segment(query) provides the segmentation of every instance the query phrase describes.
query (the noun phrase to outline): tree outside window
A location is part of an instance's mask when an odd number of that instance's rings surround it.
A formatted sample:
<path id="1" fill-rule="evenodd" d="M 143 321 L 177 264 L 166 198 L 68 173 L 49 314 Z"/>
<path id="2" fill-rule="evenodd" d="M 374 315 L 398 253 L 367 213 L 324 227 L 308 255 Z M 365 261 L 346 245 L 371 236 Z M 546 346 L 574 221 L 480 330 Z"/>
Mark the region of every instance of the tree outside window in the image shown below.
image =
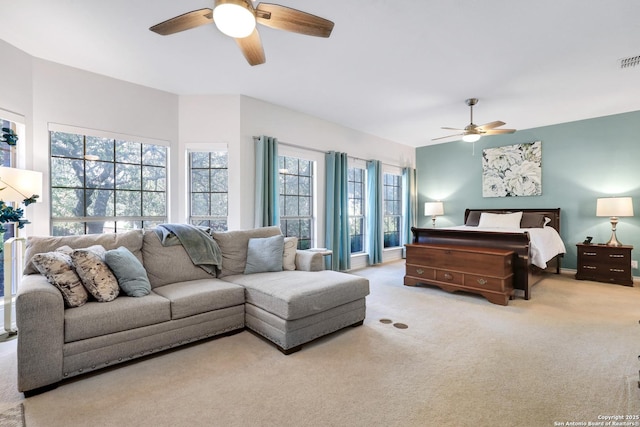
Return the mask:
<path id="1" fill-rule="evenodd" d="M 285 236 L 293 236 L 298 237 L 298 249 L 308 249 L 312 247 L 313 203 L 313 161 L 285 156 L 279 156 L 279 165 L 280 193 L 279 197 L 280 225 L 282 232 Z"/>
<path id="2" fill-rule="evenodd" d="M 351 253 L 356 253 L 363 252 L 365 247 L 365 219 L 364 212 L 365 202 L 364 198 L 365 190 L 364 184 L 365 180 L 365 169 L 353 167 L 348 169 L 348 199 L 349 221 L 349 232 L 351 249 Z"/>
<path id="3" fill-rule="evenodd" d="M 51 158 L 51 209 L 52 235 L 70 235 L 114 232 L 151 227 L 166 221 L 167 189 L 167 147 L 158 145 L 79 134 L 51 131 L 50 136 Z"/>
<path id="4" fill-rule="evenodd" d="M 215 151 L 213 152 L 189 152 L 190 199 L 190 223 L 199 226 L 207 226 L 216 231 L 227 231 L 228 199 L 228 153 L 224 151 Z"/>
<path id="5" fill-rule="evenodd" d="M 384 248 L 400 246 L 400 236 L 402 213 L 402 177 L 399 175 L 384 173 L 384 186 L 383 190 L 384 200 L 384 222 L 383 226 L 384 240 Z"/>

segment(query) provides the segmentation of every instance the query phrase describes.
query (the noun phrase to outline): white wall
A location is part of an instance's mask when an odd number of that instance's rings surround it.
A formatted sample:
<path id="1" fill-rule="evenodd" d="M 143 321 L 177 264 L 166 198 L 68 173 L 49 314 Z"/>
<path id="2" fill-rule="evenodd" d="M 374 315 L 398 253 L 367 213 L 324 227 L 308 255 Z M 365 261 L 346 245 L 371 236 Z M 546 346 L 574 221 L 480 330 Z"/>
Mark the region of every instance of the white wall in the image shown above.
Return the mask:
<path id="1" fill-rule="evenodd" d="M 241 95 L 212 95 L 180 96 L 114 79 L 32 57 L 0 40 L 0 57 L 11 59 L 12 67 L 0 67 L 1 94 L 0 109 L 13 112 L 24 117 L 26 126 L 26 167 L 43 172 L 45 190 L 40 203 L 26 208 L 26 215 L 34 224 L 27 229 L 27 234 L 49 234 L 49 155 L 48 132 L 50 123 L 117 133 L 141 138 L 167 141 L 170 147 L 169 221 L 184 222 L 187 216 L 186 183 L 186 147 L 227 146 L 229 153 L 229 228 L 253 228 L 255 165 L 253 136 L 267 135 L 279 138 L 283 152 L 294 153 L 287 143 L 311 149 L 306 154 L 315 156 L 322 167 L 323 152 L 331 150 L 347 152 L 351 156 L 363 159 L 377 159 L 387 164 L 398 166 L 415 166 L 415 149 L 373 136 L 270 103 Z M 324 223 L 319 224 L 317 246 L 324 246 Z M 318 178 L 318 194 L 324 194 L 324 175 Z M 322 216 L 323 206 L 319 204 L 318 213 Z"/>
<path id="2" fill-rule="evenodd" d="M 240 213 L 241 209 L 241 190 L 243 180 L 247 179 L 241 171 L 243 171 L 239 140 L 240 132 L 240 95 L 218 95 L 216 96 L 181 96 L 179 103 L 179 148 L 180 160 L 179 185 L 181 189 L 187 189 L 187 160 L 185 156 L 187 148 L 198 148 L 203 149 L 224 145 L 228 148 L 229 160 L 229 216 L 228 225 L 230 229 L 241 229 Z M 188 212 L 188 200 L 183 196 L 178 203 L 180 207 L 176 221 L 181 222 L 186 221 Z"/>
<path id="3" fill-rule="evenodd" d="M 358 131 L 299 112 L 243 95 L 241 99 L 241 150 L 246 160 L 242 163 L 249 166 L 254 164 L 253 136 L 266 135 L 276 137 L 281 143 L 279 151 L 295 155 L 296 151 L 304 153 L 304 150 L 287 147 L 286 143 L 309 148 L 308 154 L 313 157 L 323 159 L 323 154 L 318 152 L 331 150 L 345 152 L 350 156 L 363 159 L 376 159 L 385 163 L 401 167 L 408 166 L 415 166 L 415 148 L 400 144 Z M 246 181 L 242 189 L 243 223 L 247 228 L 253 226 L 254 182 Z M 324 167 L 320 160 L 317 179 L 317 194 L 324 195 Z M 316 246 L 324 247 L 324 220 L 317 223 L 317 237 Z M 318 197 L 317 213 L 319 218 L 324 218 L 324 197 Z"/>

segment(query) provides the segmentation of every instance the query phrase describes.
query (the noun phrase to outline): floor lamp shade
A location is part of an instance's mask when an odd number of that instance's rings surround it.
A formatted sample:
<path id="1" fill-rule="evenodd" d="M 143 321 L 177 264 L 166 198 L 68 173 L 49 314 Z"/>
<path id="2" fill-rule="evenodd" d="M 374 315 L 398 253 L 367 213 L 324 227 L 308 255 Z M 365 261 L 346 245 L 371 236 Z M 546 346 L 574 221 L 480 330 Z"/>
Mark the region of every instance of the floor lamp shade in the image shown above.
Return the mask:
<path id="1" fill-rule="evenodd" d="M 5 167 L 0 167 L 0 200 L 7 202 L 13 202 L 20 203 L 34 195 L 42 195 L 42 173 L 28 170 Z"/>
<path id="2" fill-rule="evenodd" d="M 609 198 L 601 198 L 597 199 L 596 216 L 601 217 L 610 217 L 610 220 L 612 228 L 612 234 L 610 239 L 606 244 L 609 246 L 620 246 L 623 244 L 617 240 L 616 233 L 616 226 L 618 222 L 618 217 L 629 217 L 634 215 L 632 197 L 611 197 Z"/>

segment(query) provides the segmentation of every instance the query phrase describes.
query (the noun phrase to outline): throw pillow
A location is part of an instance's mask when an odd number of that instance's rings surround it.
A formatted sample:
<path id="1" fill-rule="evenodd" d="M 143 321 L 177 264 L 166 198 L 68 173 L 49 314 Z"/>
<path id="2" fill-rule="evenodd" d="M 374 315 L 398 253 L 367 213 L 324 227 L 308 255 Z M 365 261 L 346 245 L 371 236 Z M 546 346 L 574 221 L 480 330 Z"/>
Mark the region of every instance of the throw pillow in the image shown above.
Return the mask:
<path id="1" fill-rule="evenodd" d="M 119 286 L 127 296 L 134 297 L 141 297 L 149 294 L 151 290 L 151 286 L 145 269 L 140 262 L 131 251 L 124 247 L 120 247 L 116 249 L 107 251 L 105 255 L 105 261 L 116 276 Z"/>
<path id="2" fill-rule="evenodd" d="M 249 239 L 247 251 L 247 259 L 244 274 L 250 274 L 264 272 L 282 271 L 283 267 L 284 236 L 278 235 L 265 238 L 253 238 Z"/>
<path id="3" fill-rule="evenodd" d="M 32 257 L 32 261 L 38 272 L 46 277 L 49 283 L 55 286 L 61 293 L 67 307 L 78 307 L 84 305 L 88 299 L 88 294 L 79 277 L 73 269 L 70 256 L 61 252 L 50 252 L 46 253 L 38 253 Z"/>
<path id="4" fill-rule="evenodd" d="M 284 240 L 283 263 L 283 270 L 292 271 L 296 269 L 296 265 L 295 263 L 297 251 L 297 247 L 298 237 L 285 237 Z"/>
<path id="5" fill-rule="evenodd" d="M 100 254 L 105 252 L 104 248 L 100 246 L 100 250 L 95 251 L 91 249 L 77 249 L 72 252 L 71 257 L 74 267 L 84 286 L 95 299 L 99 302 L 108 302 L 113 300 L 119 295 L 119 286 L 116 278 L 105 262 Z"/>
<path id="6" fill-rule="evenodd" d="M 519 229 L 522 216 L 522 211 L 513 213 L 505 214 L 498 214 L 483 212 L 480 217 L 479 223 L 478 227 L 496 228 Z"/>
<path id="7" fill-rule="evenodd" d="M 527 212 L 524 212 L 521 221 L 520 228 L 544 228 L 545 219 L 544 215 Z"/>
<path id="8" fill-rule="evenodd" d="M 246 230 L 238 230 L 222 232 L 212 232 L 213 236 L 219 246 L 222 253 L 222 266 L 218 275 L 219 278 L 239 274 L 243 274 L 246 264 L 248 242 L 250 238 L 261 238 L 270 237 L 282 234 L 279 226 L 270 226 Z"/>
<path id="9" fill-rule="evenodd" d="M 470 211 L 467 217 L 465 225 L 468 226 L 478 226 L 481 214 L 481 212 L 477 211 Z"/>

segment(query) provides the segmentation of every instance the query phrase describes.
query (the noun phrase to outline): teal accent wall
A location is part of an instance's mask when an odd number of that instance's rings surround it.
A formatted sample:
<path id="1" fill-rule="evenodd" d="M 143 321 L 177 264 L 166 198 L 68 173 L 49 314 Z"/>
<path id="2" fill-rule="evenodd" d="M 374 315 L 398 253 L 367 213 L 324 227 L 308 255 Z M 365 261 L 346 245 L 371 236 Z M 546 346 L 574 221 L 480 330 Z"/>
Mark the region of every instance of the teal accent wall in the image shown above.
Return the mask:
<path id="1" fill-rule="evenodd" d="M 582 242 L 586 236 L 593 236 L 594 243 L 605 243 L 611 236 L 611 226 L 608 218 L 596 217 L 596 198 L 611 196 L 632 196 L 635 217 L 621 218 L 617 228 L 617 237 L 624 244 L 634 246 L 633 259 L 640 259 L 640 111 L 518 131 L 513 134 L 484 137 L 475 143 L 475 156 L 473 144 L 460 141 L 416 148 L 417 183 L 420 214 L 418 220 L 419 227 L 431 227 L 431 217 L 424 217 L 423 206 L 425 201 L 443 200 L 445 214 L 437 218 L 436 227 L 462 225 L 465 208 L 561 208 L 561 235 L 567 250 L 563 263 L 564 268 L 576 269 L 576 243 Z M 527 197 L 482 198 L 482 149 L 535 141 L 542 141 L 542 196 Z M 633 269 L 634 276 L 638 276 L 640 272 Z"/>

